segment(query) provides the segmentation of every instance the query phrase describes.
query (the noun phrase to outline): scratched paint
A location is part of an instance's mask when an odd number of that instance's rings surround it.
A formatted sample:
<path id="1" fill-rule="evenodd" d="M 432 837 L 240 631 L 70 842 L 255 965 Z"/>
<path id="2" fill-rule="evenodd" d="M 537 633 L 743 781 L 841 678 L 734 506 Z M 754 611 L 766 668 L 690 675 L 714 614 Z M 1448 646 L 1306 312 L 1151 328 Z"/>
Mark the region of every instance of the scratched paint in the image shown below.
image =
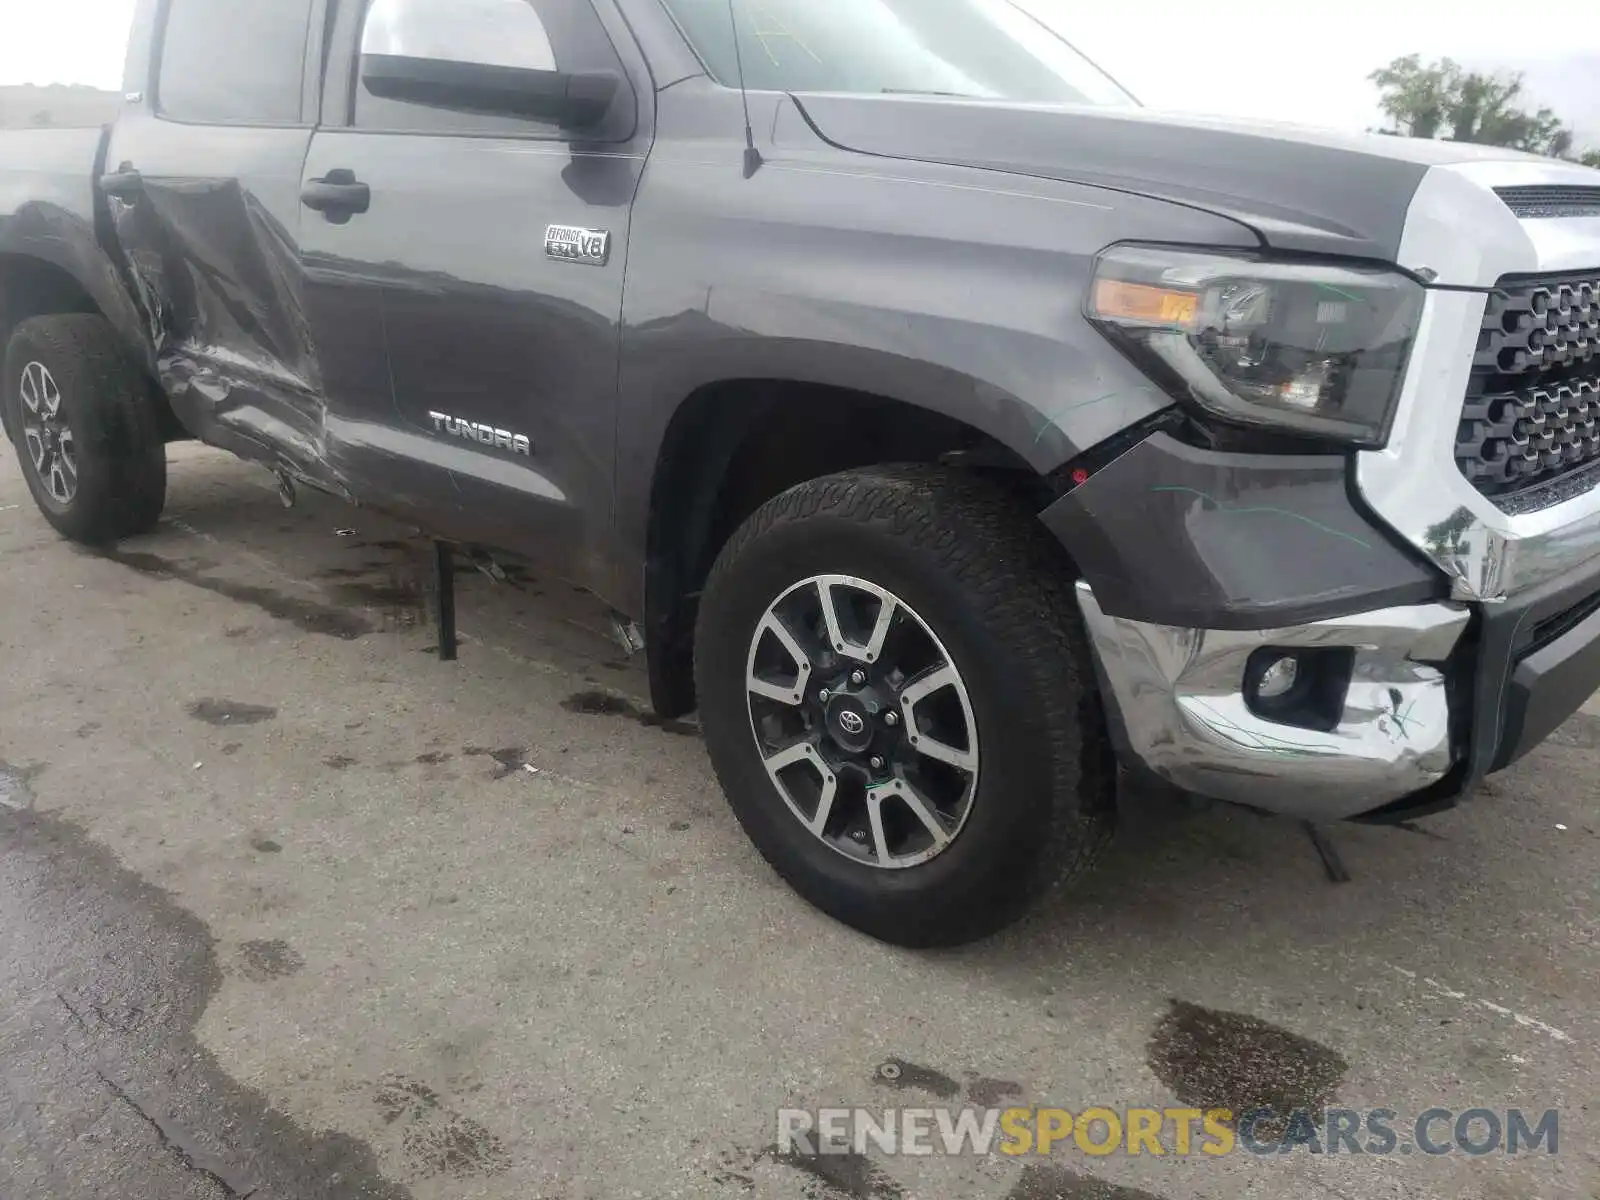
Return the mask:
<path id="1" fill-rule="evenodd" d="M 1303 514 L 1287 509 L 1271 506 L 1240 506 L 1218 500 L 1206 492 L 1191 487 L 1176 485 L 1159 485 L 1151 488 L 1152 493 L 1177 493 L 1188 494 L 1198 498 L 1221 513 L 1236 516 L 1263 515 L 1280 516 L 1303 524 L 1327 535 L 1347 541 L 1364 549 L 1371 550 L 1371 544 L 1356 535 L 1330 527 Z"/>

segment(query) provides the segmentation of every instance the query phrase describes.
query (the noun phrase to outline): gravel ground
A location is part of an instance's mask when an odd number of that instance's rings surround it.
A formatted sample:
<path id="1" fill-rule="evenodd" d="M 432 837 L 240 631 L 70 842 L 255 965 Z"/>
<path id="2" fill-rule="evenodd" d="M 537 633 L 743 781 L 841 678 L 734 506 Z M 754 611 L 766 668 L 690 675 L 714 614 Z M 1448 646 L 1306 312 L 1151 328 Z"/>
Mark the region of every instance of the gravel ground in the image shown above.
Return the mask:
<path id="1" fill-rule="evenodd" d="M 1354 881 L 1331 884 L 1304 834 L 1289 823 L 1132 797 L 1105 869 L 1013 932 L 960 952 L 912 953 L 875 944 L 809 910 L 767 870 L 724 809 L 694 724 L 651 721 L 641 669 L 611 645 L 596 605 L 557 580 L 462 575 L 460 663 L 440 664 L 424 609 L 425 545 L 402 529 L 319 497 L 283 511 L 268 476 L 213 452 L 176 447 L 168 515 L 157 533 L 99 555 L 62 543 L 35 512 L 9 453 L 0 486 L 0 1197 L 320 1197 L 785 1200 L 1188 1200 L 1193 1197 L 1592 1197 L 1600 1194 L 1596 1141 L 1598 716 L 1584 713 L 1467 807 L 1407 829 L 1332 829 Z M 1234 1106 L 1395 1109 L 1402 1138 L 1423 1109 L 1561 1110 L 1558 1154 L 1087 1155 L 1070 1146 L 1046 1158 L 789 1156 L 774 1149 L 777 1108 L 852 1105 Z"/>

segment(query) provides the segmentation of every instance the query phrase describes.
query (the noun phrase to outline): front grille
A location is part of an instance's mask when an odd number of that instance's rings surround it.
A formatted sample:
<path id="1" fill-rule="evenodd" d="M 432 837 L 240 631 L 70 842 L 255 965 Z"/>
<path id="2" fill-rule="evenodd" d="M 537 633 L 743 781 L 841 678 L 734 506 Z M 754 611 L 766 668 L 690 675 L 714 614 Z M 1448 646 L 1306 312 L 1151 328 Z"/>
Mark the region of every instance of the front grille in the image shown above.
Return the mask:
<path id="1" fill-rule="evenodd" d="M 1535 280 L 1503 281 L 1488 303 L 1456 441 L 1456 459 L 1464 475 L 1483 494 L 1500 502 L 1557 482 L 1600 461 L 1600 271 L 1581 275 Z"/>
<path id="2" fill-rule="evenodd" d="M 1496 188 L 1496 194 L 1519 219 L 1544 219 L 1600 216 L 1600 187 L 1532 185 Z"/>

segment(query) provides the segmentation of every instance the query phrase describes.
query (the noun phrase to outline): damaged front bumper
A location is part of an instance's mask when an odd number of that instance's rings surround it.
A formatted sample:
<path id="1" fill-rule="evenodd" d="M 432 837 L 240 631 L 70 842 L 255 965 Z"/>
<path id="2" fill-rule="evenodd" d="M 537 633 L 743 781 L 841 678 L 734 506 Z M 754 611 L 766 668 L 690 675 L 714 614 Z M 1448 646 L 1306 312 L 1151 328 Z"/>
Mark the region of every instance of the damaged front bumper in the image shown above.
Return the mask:
<path id="1" fill-rule="evenodd" d="M 1078 584 L 1078 600 L 1097 660 L 1123 757 L 1184 791 L 1313 820 L 1341 819 L 1365 814 L 1443 783 L 1457 766 L 1456 741 L 1452 734 L 1449 663 L 1469 625 L 1471 614 L 1462 604 L 1438 603 L 1390 608 L 1274 629 L 1242 631 L 1174 627 L 1107 615 L 1087 583 Z M 1316 729 L 1269 719 L 1254 708 L 1249 681 L 1252 660 L 1326 649 L 1349 651 L 1332 659 L 1344 694 Z"/>

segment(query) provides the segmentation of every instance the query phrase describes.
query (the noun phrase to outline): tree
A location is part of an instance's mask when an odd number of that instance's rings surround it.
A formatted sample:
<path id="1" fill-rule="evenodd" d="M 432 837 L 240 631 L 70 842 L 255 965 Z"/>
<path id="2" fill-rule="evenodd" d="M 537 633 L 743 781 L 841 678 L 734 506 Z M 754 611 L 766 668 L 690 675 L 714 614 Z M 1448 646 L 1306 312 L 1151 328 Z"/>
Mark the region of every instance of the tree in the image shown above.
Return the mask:
<path id="1" fill-rule="evenodd" d="M 1398 58 L 1369 77 L 1381 90 L 1381 107 L 1392 123 L 1384 132 L 1411 137 L 1433 138 L 1504 147 L 1560 158 L 1573 157 L 1574 135 L 1548 106 L 1529 112 L 1516 103 L 1523 97 L 1524 79 L 1521 73 L 1502 76 L 1468 71 L 1448 57 L 1424 64 L 1418 54 Z M 1600 151 L 1590 151 L 1577 159 L 1593 166 L 1600 160 Z"/>

